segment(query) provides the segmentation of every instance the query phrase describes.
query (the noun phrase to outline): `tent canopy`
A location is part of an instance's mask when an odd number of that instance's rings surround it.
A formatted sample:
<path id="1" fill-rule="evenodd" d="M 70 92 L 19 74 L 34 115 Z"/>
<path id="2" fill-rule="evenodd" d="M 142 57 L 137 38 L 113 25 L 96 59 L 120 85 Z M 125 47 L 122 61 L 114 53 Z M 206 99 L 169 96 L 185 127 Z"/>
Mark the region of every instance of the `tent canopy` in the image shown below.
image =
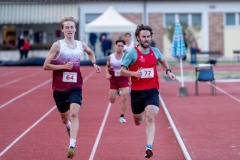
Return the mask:
<path id="1" fill-rule="evenodd" d="M 85 30 L 87 32 L 134 32 L 136 28 L 136 24 L 130 21 L 117 12 L 114 8 L 110 6 L 106 11 L 101 14 L 98 18 L 86 25 Z"/>

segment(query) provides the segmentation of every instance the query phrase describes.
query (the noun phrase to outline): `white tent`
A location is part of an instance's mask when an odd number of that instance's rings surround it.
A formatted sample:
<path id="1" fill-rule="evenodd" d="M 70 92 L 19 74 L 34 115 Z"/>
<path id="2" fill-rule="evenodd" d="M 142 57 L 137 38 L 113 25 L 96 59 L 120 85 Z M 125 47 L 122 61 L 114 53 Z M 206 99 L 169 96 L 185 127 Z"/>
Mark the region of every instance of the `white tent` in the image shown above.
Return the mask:
<path id="1" fill-rule="evenodd" d="M 136 24 L 130 21 L 117 12 L 114 8 L 110 6 L 106 11 L 101 14 L 98 18 L 86 25 L 85 30 L 87 32 L 96 32 L 94 33 L 101 32 L 134 32 L 136 28 Z"/>

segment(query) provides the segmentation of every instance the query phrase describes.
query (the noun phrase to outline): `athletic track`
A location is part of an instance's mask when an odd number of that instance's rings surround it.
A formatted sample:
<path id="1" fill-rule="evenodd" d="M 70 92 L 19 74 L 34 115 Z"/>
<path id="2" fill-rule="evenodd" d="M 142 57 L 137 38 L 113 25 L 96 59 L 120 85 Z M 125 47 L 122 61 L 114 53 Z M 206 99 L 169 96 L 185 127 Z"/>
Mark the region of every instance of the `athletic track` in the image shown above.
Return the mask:
<path id="1" fill-rule="evenodd" d="M 156 134 L 153 146 L 154 154 L 152 160 L 240 160 L 240 129 L 239 125 L 240 119 L 240 82 L 216 82 L 217 95 L 214 96 L 210 95 L 210 88 L 208 83 L 200 82 L 199 96 L 194 96 L 195 88 L 195 82 L 185 82 L 185 86 L 188 88 L 189 96 L 182 97 L 178 97 L 177 94 L 180 83 L 176 81 L 165 81 L 160 75 L 160 99 L 162 104 L 158 115 L 156 119 Z M 69 139 L 64 126 L 61 122 L 60 117 L 56 108 L 52 97 L 51 82 L 51 71 L 45 71 L 40 67 L 0 67 L 0 156 L 0 160 L 65 160 Z M 98 74 L 90 67 L 83 66 L 81 69 L 84 79 L 83 92 L 83 104 L 79 112 L 80 126 L 77 140 L 76 155 L 73 159 L 80 160 L 144 160 L 145 145 L 146 141 L 145 128 L 145 122 L 139 126 L 134 126 L 129 101 L 126 115 L 127 123 L 123 124 L 119 123 L 118 119 L 120 111 L 121 100 L 119 96 L 114 104 L 109 104 L 108 99 L 108 91 L 109 83 L 105 77 L 104 67 L 102 67 L 102 73 Z M 214 71 L 240 71 L 240 66 L 218 66 L 214 67 Z M 186 66 L 184 70 L 195 70 L 190 66 Z M 173 66 L 173 71 L 178 72 L 179 68 Z M 159 73 L 164 73 L 159 66 Z"/>

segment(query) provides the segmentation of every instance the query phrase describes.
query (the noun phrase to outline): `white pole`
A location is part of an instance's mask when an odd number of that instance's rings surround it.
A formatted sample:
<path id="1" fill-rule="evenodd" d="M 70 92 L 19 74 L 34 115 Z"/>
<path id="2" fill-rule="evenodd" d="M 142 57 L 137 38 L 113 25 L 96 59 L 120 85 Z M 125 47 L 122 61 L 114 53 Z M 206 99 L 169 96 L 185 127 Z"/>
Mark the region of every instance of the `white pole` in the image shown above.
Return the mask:
<path id="1" fill-rule="evenodd" d="M 183 70 L 182 58 L 180 58 L 180 64 L 181 78 L 181 86 L 184 87 L 184 83 Z"/>

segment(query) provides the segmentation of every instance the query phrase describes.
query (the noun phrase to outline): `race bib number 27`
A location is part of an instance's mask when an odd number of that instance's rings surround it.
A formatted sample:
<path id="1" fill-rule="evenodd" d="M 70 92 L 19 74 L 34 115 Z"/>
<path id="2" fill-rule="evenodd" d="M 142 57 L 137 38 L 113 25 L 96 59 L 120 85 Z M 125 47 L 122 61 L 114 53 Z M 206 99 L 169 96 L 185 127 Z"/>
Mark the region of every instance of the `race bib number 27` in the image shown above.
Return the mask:
<path id="1" fill-rule="evenodd" d="M 75 72 L 63 72 L 63 82 L 71 82 L 76 83 L 77 81 L 77 73 Z"/>
<path id="2" fill-rule="evenodd" d="M 145 69 L 141 69 L 142 74 L 141 78 L 153 78 L 154 76 L 154 72 L 153 68 L 143 68 Z"/>

